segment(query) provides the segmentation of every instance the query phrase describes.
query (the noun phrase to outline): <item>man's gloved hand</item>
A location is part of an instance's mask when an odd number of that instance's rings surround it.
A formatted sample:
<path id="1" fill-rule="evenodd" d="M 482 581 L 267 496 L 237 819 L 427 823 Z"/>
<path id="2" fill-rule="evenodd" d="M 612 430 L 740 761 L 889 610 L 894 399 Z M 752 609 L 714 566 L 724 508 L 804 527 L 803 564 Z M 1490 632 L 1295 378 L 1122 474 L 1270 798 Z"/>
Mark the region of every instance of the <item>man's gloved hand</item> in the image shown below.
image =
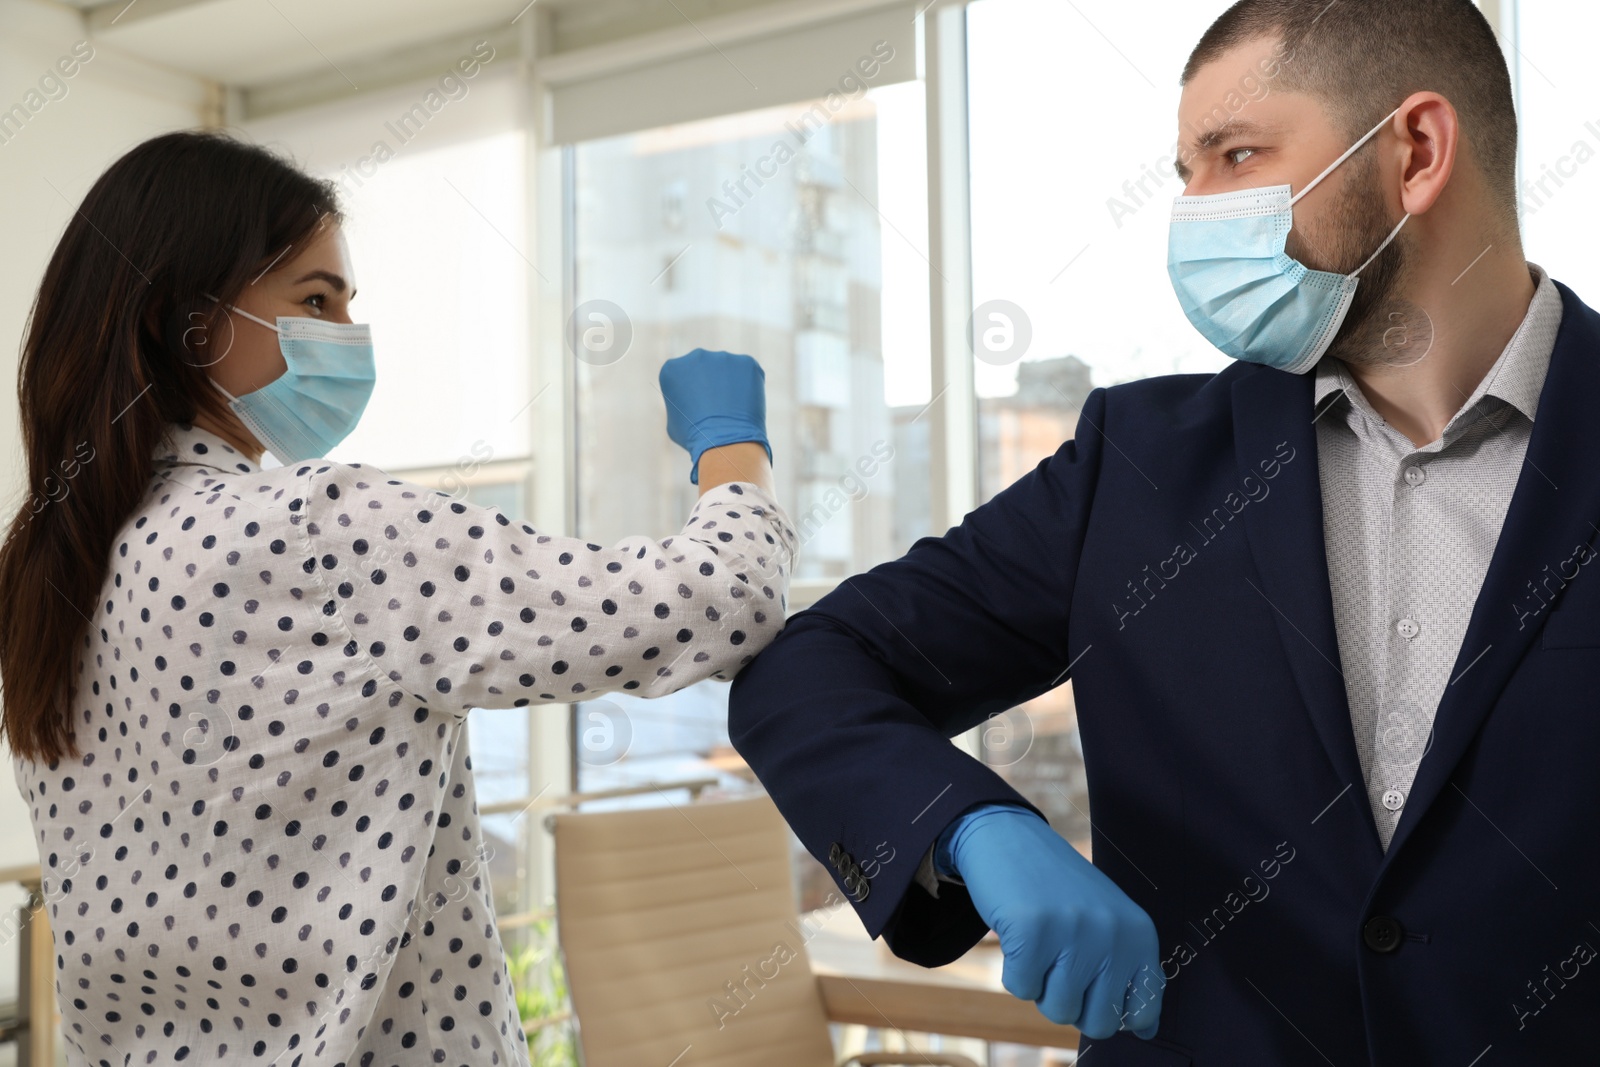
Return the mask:
<path id="1" fill-rule="evenodd" d="M 991 802 L 964 813 L 941 834 L 935 852 L 935 867 L 960 876 L 979 914 L 999 937 L 1004 957 L 1002 985 L 1016 997 L 1035 1001 L 1043 1014 L 1054 1022 L 1076 1026 L 1086 1037 L 1104 1039 L 1125 1028 L 1146 1039 L 1156 1034 L 1165 979 L 1160 967 L 1158 935 L 1152 919 L 1112 881 L 1032 811 L 1014 804 Z"/>
<path id="2" fill-rule="evenodd" d="M 685 355 L 667 360 L 660 370 L 659 381 L 667 412 L 667 429 L 670 438 L 689 452 L 692 460 L 690 481 L 698 486 L 698 462 L 706 449 L 745 442 L 762 443 L 771 461 L 772 454 L 766 433 L 766 412 L 763 368 L 749 355 L 696 349 Z"/>

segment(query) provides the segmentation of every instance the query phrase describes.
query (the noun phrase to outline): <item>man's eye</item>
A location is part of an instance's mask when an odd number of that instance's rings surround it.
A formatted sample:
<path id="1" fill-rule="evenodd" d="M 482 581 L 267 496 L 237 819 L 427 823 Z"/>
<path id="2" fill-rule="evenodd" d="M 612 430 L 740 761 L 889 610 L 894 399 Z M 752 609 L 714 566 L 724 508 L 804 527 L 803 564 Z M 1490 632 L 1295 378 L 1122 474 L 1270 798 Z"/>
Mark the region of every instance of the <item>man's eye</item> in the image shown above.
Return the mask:
<path id="1" fill-rule="evenodd" d="M 1252 154 L 1257 151 L 1252 148 L 1238 148 L 1226 152 L 1225 156 L 1233 166 L 1237 166 L 1245 160 L 1239 157 L 1242 152 Z"/>

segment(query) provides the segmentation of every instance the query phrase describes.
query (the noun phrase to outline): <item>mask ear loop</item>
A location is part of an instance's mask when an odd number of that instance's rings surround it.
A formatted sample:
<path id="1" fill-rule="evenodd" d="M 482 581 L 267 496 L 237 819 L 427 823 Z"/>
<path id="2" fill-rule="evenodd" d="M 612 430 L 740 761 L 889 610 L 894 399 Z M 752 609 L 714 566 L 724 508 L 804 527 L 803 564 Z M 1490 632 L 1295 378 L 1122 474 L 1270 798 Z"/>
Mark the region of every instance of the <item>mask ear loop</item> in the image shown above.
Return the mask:
<path id="1" fill-rule="evenodd" d="M 1395 238 L 1412 215 L 1407 212 L 1400 222 L 1390 233 L 1371 257 L 1352 273 L 1351 277 L 1358 277 L 1383 251 Z"/>
<path id="2" fill-rule="evenodd" d="M 246 312 L 234 305 L 226 304 L 225 307 L 229 310 L 254 321 L 276 332 L 281 332 L 275 324 L 269 323 L 258 317 Z M 209 383 L 232 402 L 237 402 L 238 398 L 229 392 L 208 375 L 207 379 Z M 206 297 L 217 303 L 222 304 L 220 299 L 209 293 L 204 293 Z"/>
<path id="3" fill-rule="evenodd" d="M 279 328 L 273 323 L 268 322 L 231 304 L 223 305 L 231 311 L 260 324 L 276 332 L 280 332 Z M 220 300 L 206 292 L 207 297 L 220 304 Z"/>
<path id="4" fill-rule="evenodd" d="M 280 328 L 250 313 L 246 312 L 234 305 L 229 304 L 224 306 L 236 313 L 254 321 L 276 332 L 281 334 Z M 263 394 L 265 400 L 273 404 L 281 411 L 287 414 L 287 410 L 281 401 L 269 394 Z M 209 382 L 232 401 L 237 402 L 238 398 L 229 393 L 214 380 L 208 377 Z M 207 297 L 220 304 L 220 300 L 207 292 Z"/>
<path id="5" fill-rule="evenodd" d="M 1403 105 L 1393 111 L 1375 126 L 1298 193 L 1292 197 L 1289 204 L 1293 205 L 1306 195 L 1371 139 L 1396 115 Z"/>

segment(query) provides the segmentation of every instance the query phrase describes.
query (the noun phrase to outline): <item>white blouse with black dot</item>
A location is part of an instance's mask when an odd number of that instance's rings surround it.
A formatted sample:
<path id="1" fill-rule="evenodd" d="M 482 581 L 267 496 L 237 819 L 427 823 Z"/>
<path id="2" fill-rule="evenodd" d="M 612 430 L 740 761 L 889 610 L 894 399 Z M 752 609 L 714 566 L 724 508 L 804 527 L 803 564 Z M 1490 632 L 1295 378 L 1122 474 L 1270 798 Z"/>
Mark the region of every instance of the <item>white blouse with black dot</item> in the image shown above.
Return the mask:
<path id="1" fill-rule="evenodd" d="M 781 630 L 796 536 L 781 506 L 753 482 L 732 482 L 703 493 L 678 535 L 628 538 L 608 547 L 541 533 L 522 522 L 365 466 L 320 460 L 263 470 L 209 431 L 175 424 L 160 448 L 149 494 L 115 540 L 101 600 L 86 633 L 73 715 L 80 755 L 46 765 L 15 759 L 17 782 L 32 811 L 56 956 L 58 998 L 71 1066 L 191 1063 L 336 1064 L 358 1067 L 527 1064 L 528 1056 L 492 905 L 466 733 L 467 711 L 573 701 L 613 691 L 658 697 L 708 678 L 728 680 Z"/>

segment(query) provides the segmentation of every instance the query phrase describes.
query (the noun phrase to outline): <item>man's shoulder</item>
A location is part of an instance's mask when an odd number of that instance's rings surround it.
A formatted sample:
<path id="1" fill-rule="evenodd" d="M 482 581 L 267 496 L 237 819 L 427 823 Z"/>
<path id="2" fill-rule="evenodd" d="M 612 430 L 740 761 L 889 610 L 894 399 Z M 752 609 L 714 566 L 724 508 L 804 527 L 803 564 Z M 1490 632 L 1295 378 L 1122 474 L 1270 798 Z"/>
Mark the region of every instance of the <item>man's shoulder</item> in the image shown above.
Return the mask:
<path id="1" fill-rule="evenodd" d="M 1571 323 L 1580 328 L 1586 328 L 1591 336 L 1600 336 L 1600 310 L 1586 300 L 1570 286 L 1550 273 L 1549 278 L 1554 285 L 1561 299 L 1563 325 Z"/>
<path id="2" fill-rule="evenodd" d="M 1257 374 L 1286 376 L 1284 372 L 1248 363 L 1237 362 L 1217 373 L 1160 375 L 1104 387 L 1104 403 L 1108 418 L 1127 424 L 1131 422 L 1148 424 L 1153 431 L 1162 428 L 1176 430 L 1221 419 L 1231 420 L 1235 402 L 1235 385 Z"/>

